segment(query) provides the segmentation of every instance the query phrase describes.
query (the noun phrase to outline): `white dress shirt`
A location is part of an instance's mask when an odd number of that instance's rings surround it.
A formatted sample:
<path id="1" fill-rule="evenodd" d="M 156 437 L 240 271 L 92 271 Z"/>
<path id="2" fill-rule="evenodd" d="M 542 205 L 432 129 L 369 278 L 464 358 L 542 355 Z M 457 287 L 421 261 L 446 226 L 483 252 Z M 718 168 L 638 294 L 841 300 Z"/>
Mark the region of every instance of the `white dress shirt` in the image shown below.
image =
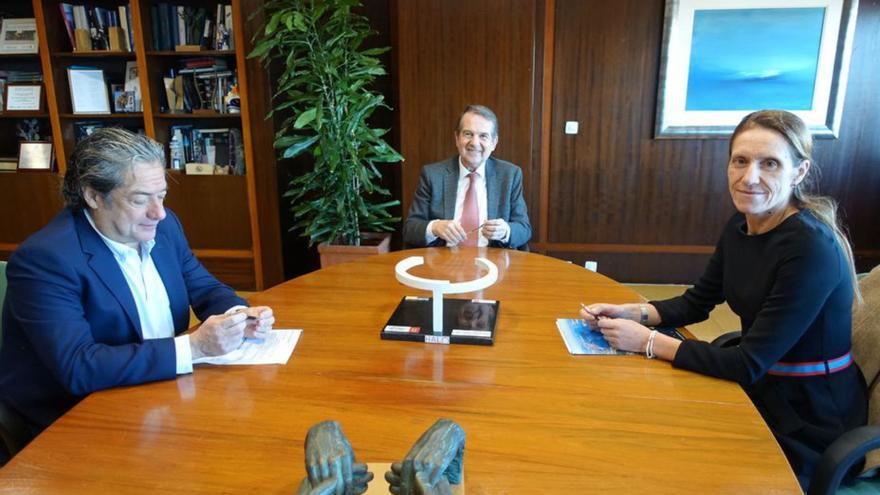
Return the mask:
<path id="1" fill-rule="evenodd" d="M 475 169 L 476 177 L 475 183 L 479 213 L 479 221 L 478 225 L 482 226 L 487 220 L 487 188 L 485 174 L 486 160 Z M 461 220 L 465 198 L 471 180 L 467 177 L 471 172 L 462 162 L 459 156 L 459 176 L 456 195 L 456 199 L 453 220 L 457 222 Z M 427 224 L 425 237 L 427 245 L 433 242 L 438 238 L 432 234 L 432 226 L 437 220 L 433 220 Z M 478 246 L 483 247 L 488 246 L 489 242 L 487 238 L 482 235 L 482 229 L 477 231 L 478 237 Z M 502 242 L 508 242 L 510 234 L 510 228 Z"/>
<path id="2" fill-rule="evenodd" d="M 129 287 L 137 309 L 144 340 L 174 337 L 176 368 L 177 374 L 192 373 L 192 355 L 188 335 L 174 336 L 174 325 L 167 291 L 151 257 L 151 252 L 156 243 L 155 240 L 140 243 L 140 251 L 106 237 L 97 229 L 88 211 L 83 211 L 91 226 L 111 251 L 120 268 Z"/>

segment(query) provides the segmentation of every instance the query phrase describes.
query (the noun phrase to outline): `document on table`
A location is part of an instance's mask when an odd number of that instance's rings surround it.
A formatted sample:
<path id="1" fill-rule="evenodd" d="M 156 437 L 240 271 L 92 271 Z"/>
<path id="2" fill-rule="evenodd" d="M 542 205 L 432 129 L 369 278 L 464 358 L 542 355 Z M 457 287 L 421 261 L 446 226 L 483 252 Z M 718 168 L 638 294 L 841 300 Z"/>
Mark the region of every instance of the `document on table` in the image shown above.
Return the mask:
<path id="1" fill-rule="evenodd" d="M 267 339 L 246 339 L 240 348 L 224 355 L 218 356 L 207 356 L 193 360 L 193 364 L 238 365 L 286 364 L 292 353 L 302 332 L 302 329 L 279 329 L 268 332 Z"/>

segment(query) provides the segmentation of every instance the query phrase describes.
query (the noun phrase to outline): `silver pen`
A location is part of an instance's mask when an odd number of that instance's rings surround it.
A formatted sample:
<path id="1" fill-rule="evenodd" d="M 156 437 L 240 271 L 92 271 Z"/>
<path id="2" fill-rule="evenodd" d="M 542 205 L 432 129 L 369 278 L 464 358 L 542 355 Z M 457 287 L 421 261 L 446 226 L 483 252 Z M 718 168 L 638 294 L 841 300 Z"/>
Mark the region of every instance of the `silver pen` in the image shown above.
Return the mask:
<path id="1" fill-rule="evenodd" d="M 466 232 L 466 234 L 470 234 L 481 229 L 482 228 L 487 224 L 485 222 L 477 227 Z"/>
<path id="2" fill-rule="evenodd" d="M 590 310 L 582 301 L 580 305 L 582 309 L 590 315 L 594 317 L 597 322 L 600 318 L 604 318 L 604 316 L 599 315 Z"/>

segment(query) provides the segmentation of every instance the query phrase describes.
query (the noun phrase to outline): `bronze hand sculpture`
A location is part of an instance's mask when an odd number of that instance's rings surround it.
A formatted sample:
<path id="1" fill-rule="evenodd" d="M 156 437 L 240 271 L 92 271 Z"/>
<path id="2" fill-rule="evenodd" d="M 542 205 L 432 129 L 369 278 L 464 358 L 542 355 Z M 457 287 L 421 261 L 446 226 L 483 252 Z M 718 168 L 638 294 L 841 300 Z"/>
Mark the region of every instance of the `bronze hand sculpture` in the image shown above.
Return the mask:
<path id="1" fill-rule="evenodd" d="M 305 462 L 308 475 L 302 482 L 297 493 L 299 495 L 358 495 L 365 492 L 368 484 L 373 478 L 373 474 L 367 470 L 367 465 L 356 463 L 353 449 L 336 421 L 325 421 L 316 424 L 310 428 L 305 441 Z"/>
<path id="2" fill-rule="evenodd" d="M 391 471 L 386 472 L 385 477 L 390 485 L 390 492 L 395 495 L 447 495 L 451 493 L 450 484 L 461 484 L 465 435 L 463 429 L 453 421 L 446 419 L 440 419 L 426 431 L 420 437 L 410 450 L 403 462 L 393 463 Z"/>

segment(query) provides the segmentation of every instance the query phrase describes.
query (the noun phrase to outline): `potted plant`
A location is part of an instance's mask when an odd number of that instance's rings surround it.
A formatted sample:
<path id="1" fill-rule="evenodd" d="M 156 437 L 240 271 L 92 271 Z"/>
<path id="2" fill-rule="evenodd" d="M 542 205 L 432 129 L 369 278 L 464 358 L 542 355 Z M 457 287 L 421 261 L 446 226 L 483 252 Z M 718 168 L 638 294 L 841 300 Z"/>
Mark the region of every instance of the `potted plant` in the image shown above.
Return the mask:
<path id="1" fill-rule="evenodd" d="M 374 237 L 363 232 L 391 232 L 400 218 L 391 216 L 388 209 L 400 203 L 389 199 L 391 193 L 380 185 L 381 173 L 377 165 L 400 162 L 404 158 L 382 138 L 388 130 L 373 128 L 367 121 L 378 107 L 387 107 L 383 96 L 370 88 L 371 83 L 386 72 L 377 56 L 389 48 L 363 48 L 363 41 L 373 33 L 364 17 L 351 11 L 360 4 L 360 0 L 271 0 L 265 3 L 266 19 L 265 29 L 257 35 L 251 57 L 258 57 L 264 65 L 276 62 L 284 69 L 275 85 L 274 107 L 270 115 L 283 112 L 287 115 L 276 134 L 274 144 L 283 160 L 309 152 L 314 163 L 309 171 L 291 180 L 284 197 L 290 198 L 294 224 L 291 230 L 300 230 L 310 241 L 310 245 L 319 244 L 323 266 L 328 266 L 324 255 L 333 249 L 330 245 L 339 245 L 344 254 L 365 248 L 377 251 L 370 244 Z M 387 252 L 390 235 L 385 233 L 383 249 Z"/>

